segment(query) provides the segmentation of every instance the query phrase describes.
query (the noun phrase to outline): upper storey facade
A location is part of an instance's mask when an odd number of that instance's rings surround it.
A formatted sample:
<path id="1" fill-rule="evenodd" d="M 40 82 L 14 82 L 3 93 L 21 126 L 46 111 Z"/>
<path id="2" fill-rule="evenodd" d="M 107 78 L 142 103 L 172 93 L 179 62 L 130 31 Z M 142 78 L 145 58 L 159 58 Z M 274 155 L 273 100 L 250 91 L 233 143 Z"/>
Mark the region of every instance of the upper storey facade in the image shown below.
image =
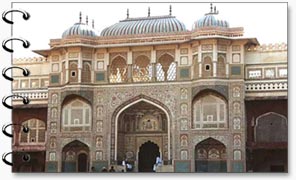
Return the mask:
<path id="1" fill-rule="evenodd" d="M 15 80 L 13 88 L 17 91 L 33 88 L 59 87 L 71 85 L 110 85 L 138 83 L 185 82 L 204 80 L 210 81 L 221 80 L 236 80 L 245 81 L 247 90 L 257 95 L 257 91 L 272 90 L 287 90 L 287 46 L 283 44 L 260 46 L 256 38 L 243 37 L 243 27 L 231 27 L 228 21 L 219 19 L 217 10 L 211 7 L 210 12 L 194 22 L 192 30 L 188 30 L 183 23 L 171 14 L 163 16 L 151 16 L 136 18 L 131 18 L 127 13 L 127 18 L 102 30 L 100 34 L 94 29 L 94 25 L 89 25 L 88 20 L 83 24 L 80 16 L 79 22 L 64 31 L 61 39 L 50 39 L 50 49 L 34 51 L 44 57 L 34 61 L 21 59 L 15 60 L 14 65 L 28 67 L 36 75 L 28 77 L 23 77 L 20 71 L 14 71 Z M 274 84 L 273 79 L 277 79 L 278 85 Z"/>

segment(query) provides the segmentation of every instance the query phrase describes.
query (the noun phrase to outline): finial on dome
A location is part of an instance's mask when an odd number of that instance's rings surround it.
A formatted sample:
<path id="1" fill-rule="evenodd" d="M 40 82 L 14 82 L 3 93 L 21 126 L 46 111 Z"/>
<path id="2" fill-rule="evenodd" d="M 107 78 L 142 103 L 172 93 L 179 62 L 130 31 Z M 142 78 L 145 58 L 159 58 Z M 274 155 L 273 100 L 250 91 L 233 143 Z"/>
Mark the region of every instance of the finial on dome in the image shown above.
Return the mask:
<path id="1" fill-rule="evenodd" d="M 129 17 L 129 9 L 127 9 L 127 20 Z"/>
<path id="2" fill-rule="evenodd" d="M 83 22 L 82 21 L 82 14 L 80 10 L 79 17 L 79 23 Z"/>
<path id="3" fill-rule="evenodd" d="M 172 13 L 172 5 L 170 5 L 169 8 L 169 14 L 171 17 Z"/>
<path id="4" fill-rule="evenodd" d="M 210 4 L 210 13 L 214 12 L 213 11 L 213 6 L 211 2 Z"/>
<path id="5" fill-rule="evenodd" d="M 209 15 L 212 14 L 212 15 L 216 15 L 220 12 L 216 9 L 216 7 L 215 5 L 213 9 L 213 5 L 214 4 L 210 3 L 210 12 L 205 14 L 205 15 Z"/>
<path id="6" fill-rule="evenodd" d="M 86 23 L 88 26 L 88 16 L 86 16 Z"/>
<path id="7" fill-rule="evenodd" d="M 92 27 L 94 30 L 94 19 L 92 19 Z"/>
<path id="8" fill-rule="evenodd" d="M 214 14 L 219 14 L 219 12 L 216 8 L 216 6 L 214 6 Z"/>
<path id="9" fill-rule="evenodd" d="M 150 17 L 150 7 L 148 7 L 148 17 Z"/>

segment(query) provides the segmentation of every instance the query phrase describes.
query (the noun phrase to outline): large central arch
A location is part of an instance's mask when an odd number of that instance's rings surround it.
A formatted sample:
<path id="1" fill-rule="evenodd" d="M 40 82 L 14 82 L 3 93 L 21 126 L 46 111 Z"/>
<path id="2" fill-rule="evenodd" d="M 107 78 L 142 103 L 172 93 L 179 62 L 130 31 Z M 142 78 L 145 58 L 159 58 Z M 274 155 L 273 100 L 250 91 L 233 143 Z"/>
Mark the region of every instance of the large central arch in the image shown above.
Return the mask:
<path id="1" fill-rule="evenodd" d="M 140 95 L 138 96 L 133 98 L 125 102 L 118 107 L 114 112 L 112 118 L 112 123 L 111 130 L 112 128 L 111 141 L 111 159 L 115 161 L 119 160 L 118 159 L 117 157 L 118 143 L 118 121 L 120 114 L 130 107 L 140 102 L 144 102 L 152 105 L 158 108 L 164 112 L 166 116 L 167 122 L 167 134 L 168 138 L 167 149 L 167 156 L 169 161 L 171 158 L 170 136 L 171 132 L 170 133 L 171 119 L 171 115 L 169 110 L 164 104 L 159 101 L 144 95 Z"/>

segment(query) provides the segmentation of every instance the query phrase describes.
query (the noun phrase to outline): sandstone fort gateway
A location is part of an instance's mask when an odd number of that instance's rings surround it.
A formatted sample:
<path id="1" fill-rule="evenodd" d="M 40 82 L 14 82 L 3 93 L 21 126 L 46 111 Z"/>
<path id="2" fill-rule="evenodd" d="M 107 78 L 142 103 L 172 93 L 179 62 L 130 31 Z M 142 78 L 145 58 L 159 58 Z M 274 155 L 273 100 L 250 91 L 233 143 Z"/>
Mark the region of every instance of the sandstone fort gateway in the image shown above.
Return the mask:
<path id="1" fill-rule="evenodd" d="M 21 70 L 14 70 L 13 93 L 30 97 L 30 104 L 24 105 L 21 98 L 13 98 L 13 123 L 23 124 L 31 129 L 28 133 L 23 132 L 20 127 L 14 127 L 13 153 L 13 172 L 101 172 L 103 168 L 110 169 L 112 165 L 117 172 L 124 172 L 287 172 L 288 107 L 287 100 L 288 93 L 287 52 L 287 45 L 283 43 L 263 45 L 255 38 L 244 37 L 244 27 L 232 27 L 231 22 L 220 18 L 218 8 L 213 5 L 202 4 L 205 8 L 203 17 L 197 17 L 192 29 L 187 28 L 181 20 L 174 16 L 170 7 L 165 15 L 155 16 L 150 14 L 150 8 L 144 17 L 130 17 L 128 10 L 126 17 L 103 29 L 95 30 L 94 23 L 83 16 L 77 14 L 77 22 L 60 34 L 62 38 L 50 40 L 48 49 L 33 51 L 42 57 L 13 59 L 13 65 L 30 69 L 30 76 L 24 77 Z M 30 161 L 26 161 L 21 157 L 24 152 L 29 153 Z M 156 164 L 157 157 L 162 161 Z"/>

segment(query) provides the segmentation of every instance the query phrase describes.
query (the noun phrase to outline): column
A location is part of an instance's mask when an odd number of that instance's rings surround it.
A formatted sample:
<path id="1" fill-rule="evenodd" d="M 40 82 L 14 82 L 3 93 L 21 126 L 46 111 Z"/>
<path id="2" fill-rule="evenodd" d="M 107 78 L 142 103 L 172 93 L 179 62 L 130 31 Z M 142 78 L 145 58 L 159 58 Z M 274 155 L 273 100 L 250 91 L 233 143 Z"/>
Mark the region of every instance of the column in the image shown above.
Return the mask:
<path id="1" fill-rule="evenodd" d="M 179 66 L 177 66 L 181 64 L 180 61 L 180 48 L 181 47 L 177 46 L 175 52 L 175 62 L 177 63 L 176 66 L 176 79 L 174 80 L 178 80 L 180 78 L 179 75 Z M 166 79 L 165 79 L 167 82 L 167 76 L 166 74 Z"/>
<path id="2" fill-rule="evenodd" d="M 65 72 L 66 76 L 65 78 L 64 76 L 65 80 L 65 84 L 69 82 L 69 66 L 68 53 L 66 53 L 65 64 L 65 68 L 66 74 Z"/>
<path id="3" fill-rule="evenodd" d="M 198 77 L 201 78 L 202 76 L 202 58 L 201 45 L 198 45 L 198 60 L 199 72 Z"/>
<path id="4" fill-rule="evenodd" d="M 154 50 L 154 47 L 151 52 L 151 58 L 150 62 L 152 66 L 152 81 L 156 81 L 157 80 L 156 76 L 157 78 L 156 66 L 157 62 L 156 64 L 156 50 Z"/>
<path id="5" fill-rule="evenodd" d="M 82 62 L 82 52 L 79 53 L 78 66 L 78 83 L 81 83 L 82 75 L 82 65 L 83 67 Z"/>
<path id="6" fill-rule="evenodd" d="M 225 70 L 226 74 L 226 77 L 229 78 L 229 66 L 232 61 L 232 45 L 231 44 L 227 46 L 227 54 L 226 58 L 227 56 L 226 63 L 226 72 Z"/>
<path id="7" fill-rule="evenodd" d="M 156 63 L 151 63 L 152 67 L 152 77 L 151 81 L 153 81 L 153 82 L 157 80 L 156 76 L 157 77 L 156 67 Z"/>
<path id="8" fill-rule="evenodd" d="M 213 77 L 216 77 L 217 75 L 217 43 L 216 41 L 213 45 L 213 60 L 212 58 L 213 66 Z"/>
<path id="9" fill-rule="evenodd" d="M 226 63 L 226 76 L 228 79 L 229 75 L 229 63 Z"/>
<path id="10" fill-rule="evenodd" d="M 104 70 L 106 71 L 105 75 L 106 73 L 106 78 L 104 78 L 108 81 L 106 82 L 110 82 L 109 78 L 110 76 L 110 70 L 109 66 L 110 68 L 109 63 L 110 65 L 109 58 L 109 53 L 107 50 L 106 53 L 104 55 Z"/>
<path id="11" fill-rule="evenodd" d="M 95 67 L 97 66 L 96 55 L 95 51 L 92 51 L 92 56 L 91 67 L 90 65 L 91 69 L 90 68 L 91 74 L 90 72 L 91 77 L 89 78 L 91 78 L 90 82 L 93 83 L 95 82 L 95 72 L 97 68 Z"/>
<path id="12" fill-rule="evenodd" d="M 156 50 L 152 49 L 151 54 L 151 63 L 156 63 Z"/>
<path id="13" fill-rule="evenodd" d="M 194 79 L 196 71 L 195 73 L 194 70 L 194 66 L 195 64 L 193 62 L 192 46 L 191 45 L 188 49 L 188 65 L 190 65 L 191 69 L 190 67 L 191 75 L 190 79 Z"/>
<path id="14" fill-rule="evenodd" d="M 132 72 L 133 68 L 132 70 L 132 64 L 128 64 L 127 67 L 127 82 L 132 82 Z"/>
<path id="15" fill-rule="evenodd" d="M 127 82 L 132 82 L 132 75 L 133 77 L 132 70 L 132 66 L 133 62 L 132 55 L 132 51 L 129 50 L 127 56 Z"/>

